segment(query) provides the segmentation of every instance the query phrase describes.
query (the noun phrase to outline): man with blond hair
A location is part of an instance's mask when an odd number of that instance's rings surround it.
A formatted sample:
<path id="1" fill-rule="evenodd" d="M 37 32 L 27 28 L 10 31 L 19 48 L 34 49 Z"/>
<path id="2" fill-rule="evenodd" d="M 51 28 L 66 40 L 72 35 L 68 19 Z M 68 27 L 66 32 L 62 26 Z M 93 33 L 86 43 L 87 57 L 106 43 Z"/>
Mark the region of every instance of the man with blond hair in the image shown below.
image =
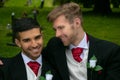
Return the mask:
<path id="1" fill-rule="evenodd" d="M 53 28 L 55 31 L 55 36 L 57 37 L 53 37 L 48 43 L 47 46 L 44 51 L 45 51 L 45 54 L 44 55 L 52 65 L 55 70 L 57 71 L 60 76 L 60 79 L 63 80 L 119 80 L 120 78 L 120 46 L 117 45 L 113 43 L 103 40 L 97 39 L 91 36 L 86 32 L 84 31 L 83 26 L 83 21 L 81 9 L 79 5 L 75 3 L 71 2 L 71 3 L 64 4 L 54 9 L 49 13 L 47 18 L 48 20 L 49 21 L 53 23 Z"/>

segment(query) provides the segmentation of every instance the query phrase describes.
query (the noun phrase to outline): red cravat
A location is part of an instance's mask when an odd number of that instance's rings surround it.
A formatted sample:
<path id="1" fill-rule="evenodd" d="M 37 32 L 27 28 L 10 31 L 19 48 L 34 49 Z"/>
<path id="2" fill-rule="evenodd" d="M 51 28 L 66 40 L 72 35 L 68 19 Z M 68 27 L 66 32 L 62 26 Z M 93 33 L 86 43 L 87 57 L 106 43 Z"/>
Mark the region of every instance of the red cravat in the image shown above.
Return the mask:
<path id="1" fill-rule="evenodd" d="M 82 48 L 76 47 L 78 48 L 73 48 L 72 50 L 72 54 L 74 58 L 77 62 L 81 62 L 82 60 L 80 56 L 83 51 L 83 48 Z"/>
<path id="2" fill-rule="evenodd" d="M 36 75 L 37 76 L 40 65 L 38 62 L 33 62 L 31 61 L 27 63 L 28 65 Z"/>

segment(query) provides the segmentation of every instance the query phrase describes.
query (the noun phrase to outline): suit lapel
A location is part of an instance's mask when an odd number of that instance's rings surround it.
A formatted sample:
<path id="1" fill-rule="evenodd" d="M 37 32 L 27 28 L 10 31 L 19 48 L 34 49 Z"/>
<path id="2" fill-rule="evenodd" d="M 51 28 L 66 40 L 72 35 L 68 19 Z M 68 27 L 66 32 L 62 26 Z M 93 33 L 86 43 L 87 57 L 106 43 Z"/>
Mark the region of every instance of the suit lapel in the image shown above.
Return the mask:
<path id="1" fill-rule="evenodd" d="M 14 57 L 12 61 L 14 61 L 12 63 L 14 64 L 11 65 L 11 69 L 13 77 L 15 77 L 15 79 L 20 80 L 27 80 L 27 76 L 25 67 L 24 62 L 22 58 L 21 54 L 19 54 L 15 57 Z"/>
<path id="2" fill-rule="evenodd" d="M 69 76 L 67 64 L 66 59 L 66 54 L 65 56 L 66 53 L 65 52 L 66 48 L 65 47 L 61 47 L 61 49 L 57 50 L 55 50 L 55 55 L 54 53 L 55 57 L 56 63 L 60 73 L 63 79 L 61 80 L 69 80 Z M 58 51 L 59 51 L 59 52 L 58 53 Z"/>
<path id="3" fill-rule="evenodd" d="M 41 76 L 44 76 L 45 77 L 46 72 L 50 70 L 47 62 L 43 59 L 42 60 L 42 67 Z"/>
<path id="4" fill-rule="evenodd" d="M 89 61 L 92 56 L 97 54 L 96 44 L 97 40 L 91 36 L 88 35 L 89 41 L 89 48 L 88 59 L 88 63 Z M 93 75 L 91 71 L 92 70 L 87 68 L 87 70 L 88 80 L 92 80 L 90 79 L 95 80 L 93 79 L 92 79 L 91 75 L 92 77 Z"/>

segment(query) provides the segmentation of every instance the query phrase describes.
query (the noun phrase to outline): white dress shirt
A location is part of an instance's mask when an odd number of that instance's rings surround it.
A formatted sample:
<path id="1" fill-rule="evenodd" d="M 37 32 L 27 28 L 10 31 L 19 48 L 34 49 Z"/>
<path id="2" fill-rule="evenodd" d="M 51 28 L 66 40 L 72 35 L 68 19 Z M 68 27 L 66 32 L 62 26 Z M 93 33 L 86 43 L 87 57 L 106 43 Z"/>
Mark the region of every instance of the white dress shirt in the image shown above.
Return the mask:
<path id="1" fill-rule="evenodd" d="M 67 63 L 70 75 L 70 80 L 87 80 L 87 61 L 88 53 L 89 49 L 88 51 L 89 47 L 89 42 L 87 41 L 87 37 L 86 32 L 84 36 L 84 37 L 80 43 L 79 42 L 78 46 L 75 46 L 71 44 L 69 47 L 69 49 L 66 49 L 66 51 Z M 74 59 L 72 55 L 71 49 L 72 51 L 73 48 L 77 48 L 75 47 L 79 47 L 83 48 L 83 51 L 81 55 L 79 56 L 83 59 L 82 60 L 80 63 L 75 60 Z"/>
<path id="2" fill-rule="evenodd" d="M 35 60 L 33 60 L 28 57 L 23 53 L 21 53 L 22 56 L 25 64 L 27 75 L 27 80 L 39 80 L 40 75 L 41 75 L 42 61 L 42 55 L 38 58 Z M 40 67 L 38 71 L 38 75 L 36 76 L 34 72 L 33 73 L 32 69 L 26 64 L 31 61 L 37 61 L 40 65 Z"/>

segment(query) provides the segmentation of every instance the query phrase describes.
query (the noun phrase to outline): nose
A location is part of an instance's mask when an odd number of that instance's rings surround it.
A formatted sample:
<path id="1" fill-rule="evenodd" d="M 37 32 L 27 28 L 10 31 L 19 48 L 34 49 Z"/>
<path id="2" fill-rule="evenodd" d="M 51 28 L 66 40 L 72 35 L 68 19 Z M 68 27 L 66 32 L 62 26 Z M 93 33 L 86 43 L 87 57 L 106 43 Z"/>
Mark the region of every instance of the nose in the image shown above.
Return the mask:
<path id="1" fill-rule="evenodd" d="M 33 47 L 37 47 L 37 42 L 34 40 L 32 40 L 31 45 Z"/>
<path id="2" fill-rule="evenodd" d="M 60 31 L 56 30 L 56 37 L 60 37 L 61 33 Z"/>

